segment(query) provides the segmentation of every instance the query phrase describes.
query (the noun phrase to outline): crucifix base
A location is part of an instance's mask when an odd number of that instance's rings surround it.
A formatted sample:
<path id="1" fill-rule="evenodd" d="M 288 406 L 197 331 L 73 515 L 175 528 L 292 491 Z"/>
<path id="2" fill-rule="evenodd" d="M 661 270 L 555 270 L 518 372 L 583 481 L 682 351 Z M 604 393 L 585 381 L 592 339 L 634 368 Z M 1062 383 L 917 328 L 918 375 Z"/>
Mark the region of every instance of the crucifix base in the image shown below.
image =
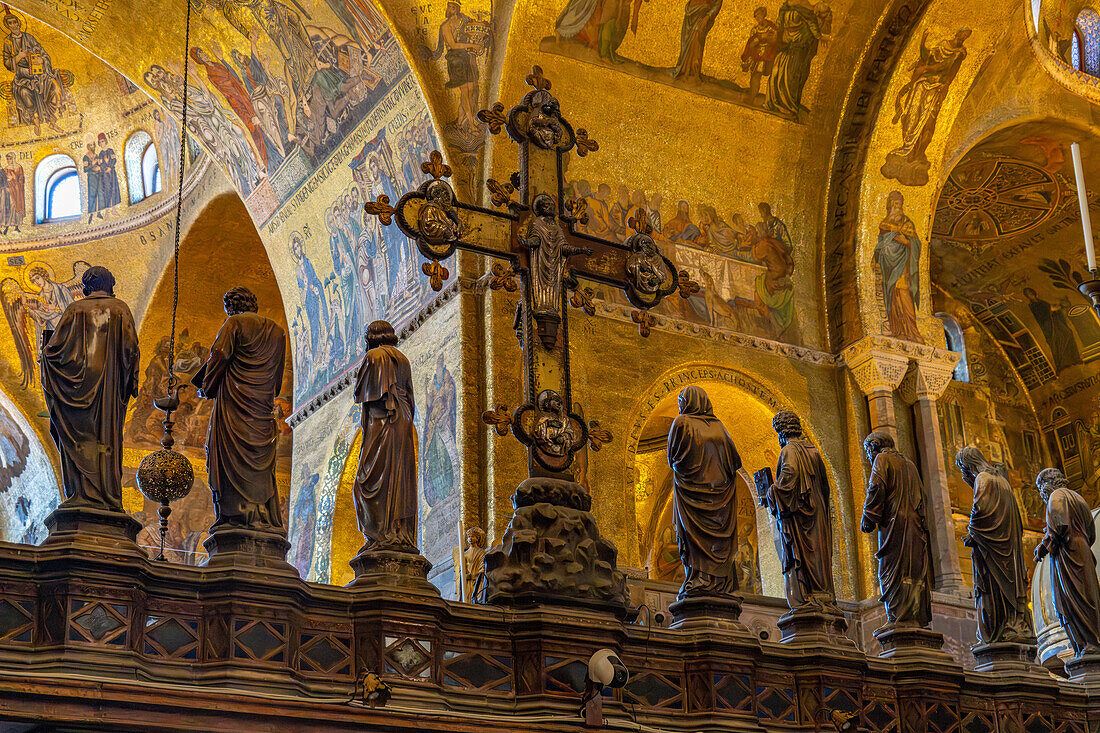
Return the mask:
<path id="1" fill-rule="evenodd" d="M 601 536 L 591 513 L 591 498 L 587 490 L 575 482 L 550 478 L 529 478 L 519 485 L 511 498 L 515 511 L 500 543 L 485 554 L 485 574 L 488 589 L 487 603 L 516 607 L 543 604 L 577 606 L 613 613 L 622 618 L 630 616 L 624 574 L 617 569 L 617 550 L 611 542 Z"/>
<path id="2" fill-rule="evenodd" d="M 355 577 L 347 586 L 354 588 L 372 586 L 386 586 L 418 591 L 427 591 L 438 598 L 439 590 L 426 579 L 432 564 L 415 550 L 409 551 L 378 549 L 369 549 L 365 547 L 349 562 L 355 573 Z"/>
<path id="3" fill-rule="evenodd" d="M 44 522 L 49 533 L 42 545 L 49 545 L 67 543 L 78 543 L 97 548 L 114 550 L 124 549 L 137 551 L 136 539 L 143 526 L 127 513 L 86 506 L 68 506 L 64 503 L 45 518 Z"/>
<path id="4" fill-rule="evenodd" d="M 210 536 L 202 543 L 208 554 L 207 567 L 214 568 L 245 566 L 290 573 L 297 577 L 299 572 L 286 561 L 286 554 L 291 546 L 286 537 L 278 533 L 231 526 L 213 527 Z"/>

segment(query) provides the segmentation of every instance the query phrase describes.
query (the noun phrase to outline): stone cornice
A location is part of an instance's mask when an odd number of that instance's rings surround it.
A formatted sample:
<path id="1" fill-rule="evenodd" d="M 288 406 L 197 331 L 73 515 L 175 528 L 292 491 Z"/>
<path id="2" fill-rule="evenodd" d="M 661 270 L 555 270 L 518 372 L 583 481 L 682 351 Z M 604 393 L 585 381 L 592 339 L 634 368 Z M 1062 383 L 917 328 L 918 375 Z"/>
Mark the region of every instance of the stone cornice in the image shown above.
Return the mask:
<path id="1" fill-rule="evenodd" d="M 652 314 L 655 319 L 650 328 L 659 331 L 698 338 L 705 338 L 786 358 L 821 365 L 835 366 L 839 361 L 835 355 L 809 348 L 706 325 L 694 323 L 658 314 Z M 629 306 L 597 301 L 596 306 L 597 314 L 611 319 L 633 324 L 631 316 L 635 309 Z"/>

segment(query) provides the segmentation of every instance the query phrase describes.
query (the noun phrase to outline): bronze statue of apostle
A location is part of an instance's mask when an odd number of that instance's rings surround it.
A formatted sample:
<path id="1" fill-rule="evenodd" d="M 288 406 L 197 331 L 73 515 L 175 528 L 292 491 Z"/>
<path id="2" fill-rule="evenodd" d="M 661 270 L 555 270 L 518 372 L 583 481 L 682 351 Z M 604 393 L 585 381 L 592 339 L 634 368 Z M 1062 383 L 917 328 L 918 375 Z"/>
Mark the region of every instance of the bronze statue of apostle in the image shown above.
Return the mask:
<path id="1" fill-rule="evenodd" d="M 860 529 L 866 533 L 878 531 L 879 547 L 876 554 L 881 595 L 889 625 L 928 627 L 931 622 L 931 557 L 922 483 L 916 465 L 896 449 L 893 438 L 885 431 L 874 431 L 864 439 L 864 450 L 872 465 Z"/>
<path id="2" fill-rule="evenodd" d="M 970 522 L 962 543 L 972 550 L 975 596 L 978 613 L 978 639 L 985 644 L 1007 642 L 1034 643 L 1034 635 L 1028 603 L 1028 579 L 1024 561 L 1022 520 L 1015 495 L 1009 483 L 976 447 L 965 447 L 957 453 L 955 461 L 964 480 L 974 491 Z"/>
<path id="3" fill-rule="evenodd" d="M 282 386 L 286 345 L 285 332 L 276 322 L 257 314 L 257 297 L 247 288 L 235 287 L 224 294 L 223 303 L 227 316 L 212 345 L 204 365 L 192 380 L 199 388 L 199 396 L 214 400 L 206 442 L 208 480 L 213 496 L 216 517 L 213 528 L 230 527 L 272 532 L 286 535 L 275 480 L 276 442 L 278 433 L 274 416 L 274 400 Z"/>
<path id="4" fill-rule="evenodd" d="M 678 595 L 681 600 L 691 596 L 722 596 L 735 592 L 738 586 L 735 567 L 737 527 L 736 478 L 742 463 L 732 438 L 714 414 L 709 397 L 702 388 L 692 385 L 685 388 L 678 396 L 679 416 L 673 421 L 668 438 L 668 460 L 673 472 L 673 523 L 680 555 L 684 566 L 685 578 Z"/>
<path id="5" fill-rule="evenodd" d="M 403 353 L 396 348 L 397 338 L 391 325 L 385 321 L 374 321 L 368 326 L 366 334 L 367 351 L 358 374 L 354 400 L 362 405 L 362 443 L 353 490 L 353 496 L 360 530 L 367 540 L 362 550 L 391 550 L 416 553 L 417 495 L 415 409 L 411 365 Z"/>
<path id="6" fill-rule="evenodd" d="M 816 447 L 803 436 L 803 431 L 798 415 L 784 409 L 774 416 L 773 423 L 781 449 L 774 483 L 767 487 L 761 503 L 767 507 L 778 525 L 782 552 L 781 562 L 785 580 L 787 601 L 792 610 L 805 606 L 832 609 L 835 605 L 835 594 L 832 573 L 832 545 L 833 533 L 830 518 L 830 488 L 824 464 Z"/>
<path id="7" fill-rule="evenodd" d="M 138 393 L 139 347 L 133 316 L 127 304 L 114 297 L 115 278 L 106 267 L 93 266 L 82 275 L 84 298 L 73 302 L 66 307 L 53 331 L 44 332 L 41 359 L 42 386 L 50 417 L 50 433 L 59 450 L 65 499 L 63 506 L 86 507 L 122 512 L 122 459 L 123 427 L 128 401 Z"/>
<path id="8" fill-rule="evenodd" d="M 1090 508 L 1081 495 L 1071 489 L 1064 475 L 1058 469 L 1048 468 L 1040 472 L 1036 480 L 1038 490 L 1046 506 L 1046 528 L 1044 537 L 1034 553 L 1037 562 L 1047 554 L 1051 556 L 1052 592 L 1057 615 L 1068 636 L 1077 657 L 1100 653 L 1100 582 L 1097 577 L 1096 560 L 1091 548 L 1097 537 Z"/>

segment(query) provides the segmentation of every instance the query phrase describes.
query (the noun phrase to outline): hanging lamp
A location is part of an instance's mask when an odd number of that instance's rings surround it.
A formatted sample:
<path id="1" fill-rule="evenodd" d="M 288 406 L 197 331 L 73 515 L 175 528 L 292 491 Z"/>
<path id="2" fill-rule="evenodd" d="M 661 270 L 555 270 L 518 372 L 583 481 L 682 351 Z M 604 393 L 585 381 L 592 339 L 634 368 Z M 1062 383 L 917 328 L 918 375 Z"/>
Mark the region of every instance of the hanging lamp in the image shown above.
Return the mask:
<path id="1" fill-rule="evenodd" d="M 168 395 L 154 400 L 154 405 L 166 414 L 163 421 L 164 435 L 161 441 L 162 449 L 144 456 L 136 473 L 138 488 L 145 497 L 160 504 L 158 511 L 160 522 L 160 547 L 156 560 L 165 561 L 164 548 L 169 516 L 171 512 L 170 502 L 184 498 L 190 492 L 194 482 L 194 472 L 190 462 L 185 456 L 173 449 L 174 444 L 172 412 L 179 408 L 179 381 L 175 373 L 174 362 L 179 286 L 178 269 L 183 199 L 184 170 L 186 162 L 188 102 L 189 44 L 191 1 L 187 0 L 185 32 L 182 119 L 180 139 L 180 158 L 173 260 L 173 289 L 171 327 L 168 351 Z"/>

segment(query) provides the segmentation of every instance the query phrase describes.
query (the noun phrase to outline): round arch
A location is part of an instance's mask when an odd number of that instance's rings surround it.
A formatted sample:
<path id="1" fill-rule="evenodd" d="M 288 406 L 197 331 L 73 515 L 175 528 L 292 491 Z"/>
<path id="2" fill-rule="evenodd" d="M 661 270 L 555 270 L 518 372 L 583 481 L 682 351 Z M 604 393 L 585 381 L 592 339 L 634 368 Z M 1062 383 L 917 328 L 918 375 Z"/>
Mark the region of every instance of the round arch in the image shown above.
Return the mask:
<path id="1" fill-rule="evenodd" d="M 667 412 L 681 389 L 692 384 L 715 390 L 712 400 L 728 428 L 742 423 L 730 423 L 735 414 L 740 421 L 747 414 L 753 419 L 753 431 L 735 429 L 731 432 L 749 475 L 766 465 L 773 468 L 779 450 L 770 421 L 775 412 L 786 409 L 799 413 L 807 437 L 817 446 L 822 445 L 816 437 L 820 429 L 812 416 L 796 409 L 774 387 L 738 369 L 708 362 L 692 362 L 671 368 L 655 379 L 635 404 L 633 412 L 636 417 L 627 436 L 627 460 L 623 474 L 625 485 L 634 487 L 637 494 L 642 471 L 653 470 L 648 466 L 640 469 L 638 454 L 646 455 L 644 439 L 647 425 L 657 425 L 663 410 Z M 852 595 L 858 587 L 859 555 L 856 540 L 845 531 L 846 519 L 852 516 L 852 497 L 837 491 L 836 486 L 842 485 L 830 456 L 821 452 L 833 489 L 834 577 L 839 595 Z M 772 521 L 764 509 L 756 507 L 757 548 L 762 577 L 782 580 L 778 565 Z M 776 589 L 770 579 L 763 589 L 769 596 Z M 716 394 L 730 399 L 728 406 L 715 399 Z M 669 426 L 673 415 L 664 415 Z"/>

